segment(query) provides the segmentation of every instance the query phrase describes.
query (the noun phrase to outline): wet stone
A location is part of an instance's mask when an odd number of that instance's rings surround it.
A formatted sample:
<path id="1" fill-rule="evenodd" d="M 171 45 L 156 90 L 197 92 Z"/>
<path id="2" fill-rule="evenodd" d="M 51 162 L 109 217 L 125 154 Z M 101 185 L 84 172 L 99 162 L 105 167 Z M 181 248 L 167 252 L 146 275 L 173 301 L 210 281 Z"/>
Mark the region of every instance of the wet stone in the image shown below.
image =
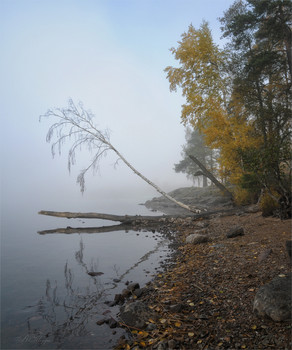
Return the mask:
<path id="1" fill-rule="evenodd" d="M 140 288 L 140 287 L 139 283 L 133 283 L 129 284 L 127 288 L 129 291 L 133 291 Z"/>

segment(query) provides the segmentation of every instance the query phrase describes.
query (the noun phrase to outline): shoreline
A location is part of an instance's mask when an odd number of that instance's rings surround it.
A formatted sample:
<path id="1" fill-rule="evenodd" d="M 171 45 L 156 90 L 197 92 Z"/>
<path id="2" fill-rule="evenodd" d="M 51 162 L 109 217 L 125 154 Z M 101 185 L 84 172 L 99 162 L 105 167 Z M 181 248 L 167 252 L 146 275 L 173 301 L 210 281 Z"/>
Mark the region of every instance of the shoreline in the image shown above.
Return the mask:
<path id="1" fill-rule="evenodd" d="M 219 348 L 238 349 L 268 348 L 287 349 L 291 347 L 291 325 L 286 322 L 277 323 L 257 317 L 251 309 L 255 295 L 260 286 L 268 282 L 277 275 L 288 275 L 292 269 L 285 249 L 285 241 L 290 239 L 291 220 L 282 221 L 275 218 L 264 218 L 258 212 L 224 216 L 215 215 L 211 218 L 195 220 L 175 219 L 170 229 L 177 238 L 176 252 L 172 254 L 170 263 L 166 264 L 163 272 L 156 275 L 146 286 L 145 293 L 127 303 L 141 302 L 151 312 L 147 315 L 144 327 L 127 327 L 129 338 L 121 338 L 115 349 L 209 349 Z M 185 243 L 186 237 L 199 230 L 210 238 L 208 242 L 196 245 Z M 230 228 L 239 225 L 244 228 L 245 235 L 230 239 L 226 238 L 226 233 Z M 273 252 L 261 261 L 262 253 L 269 250 Z"/>

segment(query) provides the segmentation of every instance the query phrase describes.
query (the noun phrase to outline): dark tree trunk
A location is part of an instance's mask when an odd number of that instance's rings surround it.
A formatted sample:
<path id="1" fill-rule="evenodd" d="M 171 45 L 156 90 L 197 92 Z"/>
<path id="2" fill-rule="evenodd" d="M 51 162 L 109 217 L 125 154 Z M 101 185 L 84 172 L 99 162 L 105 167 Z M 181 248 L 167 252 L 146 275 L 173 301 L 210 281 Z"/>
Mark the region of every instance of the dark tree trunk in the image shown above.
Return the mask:
<path id="1" fill-rule="evenodd" d="M 202 172 L 198 172 L 194 175 L 203 175 L 210 179 L 224 194 L 225 195 L 231 198 L 233 198 L 233 196 L 231 192 L 221 183 L 217 180 L 215 176 L 207 170 L 205 166 L 195 157 L 193 155 L 189 155 L 190 159 L 191 159 L 200 167 L 201 171 Z"/>

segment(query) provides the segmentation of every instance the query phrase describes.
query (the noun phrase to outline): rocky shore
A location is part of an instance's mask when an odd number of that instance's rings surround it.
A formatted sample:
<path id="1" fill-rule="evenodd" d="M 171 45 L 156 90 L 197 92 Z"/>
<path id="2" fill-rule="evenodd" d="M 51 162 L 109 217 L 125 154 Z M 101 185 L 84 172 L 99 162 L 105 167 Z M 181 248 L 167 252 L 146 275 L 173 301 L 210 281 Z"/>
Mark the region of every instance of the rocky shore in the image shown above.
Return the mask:
<path id="1" fill-rule="evenodd" d="M 170 192 L 169 195 L 173 197 L 177 200 L 183 203 L 197 208 L 202 210 L 206 210 L 210 211 L 225 208 L 231 208 L 233 205 L 229 198 L 223 196 L 221 192 L 215 187 L 211 186 L 205 188 L 193 187 L 188 187 L 180 188 Z M 153 211 L 160 211 L 166 214 L 171 215 L 180 215 L 189 214 L 188 211 L 178 206 L 164 197 L 160 196 L 147 201 L 144 204 L 145 206 Z"/>
<path id="2" fill-rule="evenodd" d="M 291 220 L 282 220 L 275 218 L 263 218 L 260 211 L 250 212 L 241 211 L 236 215 L 222 215 L 218 214 L 202 219 L 190 218 L 186 219 L 178 218 L 161 229 L 173 236 L 176 248 L 170 263 L 152 281 L 142 288 L 135 283 L 127 286 L 121 295 L 117 295 L 113 303 L 120 305 L 120 313 L 115 326 L 125 327 L 128 336 L 123 336 L 116 345 L 116 349 L 230 349 L 291 349 L 291 242 L 287 244 L 291 238 Z M 191 206 L 201 196 L 200 204 L 213 209 L 221 207 L 228 208 L 231 204 L 224 200 L 218 193 L 211 199 L 208 193 L 201 194 L 195 188 L 176 190 L 182 201 L 191 193 L 197 193 L 196 199 L 189 198 Z M 147 207 L 173 214 L 183 214 L 171 205 L 166 204 L 162 198 L 156 198 L 146 203 Z"/>

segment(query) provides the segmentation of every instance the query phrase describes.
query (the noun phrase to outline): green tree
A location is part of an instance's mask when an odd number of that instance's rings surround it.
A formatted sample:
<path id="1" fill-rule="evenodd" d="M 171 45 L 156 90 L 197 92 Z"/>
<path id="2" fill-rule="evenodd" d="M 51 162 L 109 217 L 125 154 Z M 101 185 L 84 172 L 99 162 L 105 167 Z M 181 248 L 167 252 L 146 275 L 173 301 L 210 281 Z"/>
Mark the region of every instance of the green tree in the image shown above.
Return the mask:
<path id="1" fill-rule="evenodd" d="M 240 155 L 245 173 L 249 174 L 259 182 L 271 196 L 280 198 L 287 208 L 291 208 L 291 102 L 291 40 L 292 4 L 290 0 L 248 0 L 235 2 L 228 10 L 221 19 L 224 36 L 231 39 L 228 47 L 232 54 L 230 68 L 232 79 L 234 95 L 242 101 L 247 118 L 254 123 L 254 133 L 261 141 L 258 146 L 245 149 L 238 148 L 237 151 Z"/>
<path id="2" fill-rule="evenodd" d="M 186 129 L 186 143 L 183 147 L 181 152 L 182 160 L 175 164 L 174 168 L 176 172 L 181 172 L 187 174 L 187 177 L 191 179 L 197 179 L 201 169 L 198 166 L 189 156 L 190 155 L 194 156 L 208 169 L 213 173 L 215 168 L 215 152 L 211 149 L 205 145 L 204 136 L 196 129 L 192 129 L 188 126 Z M 208 184 L 206 176 L 202 175 L 203 181 L 203 187 L 206 187 Z"/>

